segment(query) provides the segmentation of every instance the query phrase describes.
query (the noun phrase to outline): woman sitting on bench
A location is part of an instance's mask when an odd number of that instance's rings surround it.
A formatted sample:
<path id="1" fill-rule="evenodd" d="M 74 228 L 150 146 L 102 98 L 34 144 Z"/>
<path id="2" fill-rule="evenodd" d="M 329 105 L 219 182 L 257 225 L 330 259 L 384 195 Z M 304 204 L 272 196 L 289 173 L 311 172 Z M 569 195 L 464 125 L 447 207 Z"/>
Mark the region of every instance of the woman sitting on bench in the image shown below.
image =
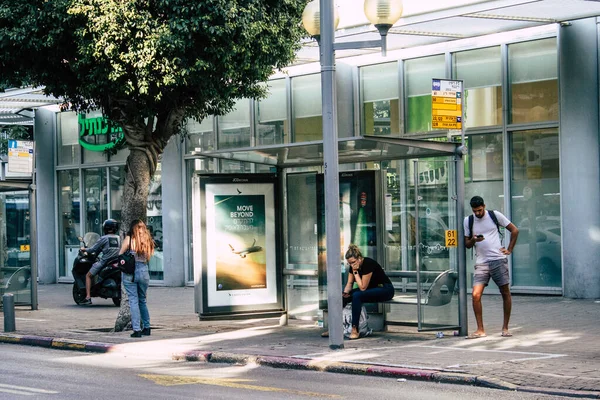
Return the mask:
<path id="1" fill-rule="evenodd" d="M 361 311 L 363 303 L 373 303 L 387 301 L 394 297 L 394 288 L 389 278 L 385 273 L 383 269 L 375 260 L 368 257 L 363 257 L 358 247 L 354 244 L 350 244 L 345 255 L 346 260 L 349 264 L 348 275 L 348 280 L 343 292 L 343 307 L 352 302 L 352 331 L 349 339 L 357 339 L 360 337 L 358 328 Z M 329 332 L 326 332 L 321 335 L 327 337 Z M 355 282 L 357 287 L 353 289 Z"/>

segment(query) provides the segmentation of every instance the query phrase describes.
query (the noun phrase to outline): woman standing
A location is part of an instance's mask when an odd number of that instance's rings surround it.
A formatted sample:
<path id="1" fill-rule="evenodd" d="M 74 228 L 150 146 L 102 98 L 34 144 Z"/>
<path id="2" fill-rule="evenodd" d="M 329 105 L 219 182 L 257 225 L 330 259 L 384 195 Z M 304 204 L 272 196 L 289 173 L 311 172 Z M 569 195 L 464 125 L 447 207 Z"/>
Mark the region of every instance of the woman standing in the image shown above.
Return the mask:
<path id="1" fill-rule="evenodd" d="M 134 274 L 128 274 L 122 273 L 122 281 L 125 287 L 127 293 L 131 315 L 131 320 L 133 331 L 131 337 L 149 336 L 151 333 L 149 313 L 146 302 L 146 294 L 149 284 L 149 276 L 148 263 L 154 252 L 155 244 L 145 223 L 138 219 L 132 222 L 126 237 L 123 242 L 120 252 L 122 254 L 131 249 L 135 256 L 136 265 Z"/>

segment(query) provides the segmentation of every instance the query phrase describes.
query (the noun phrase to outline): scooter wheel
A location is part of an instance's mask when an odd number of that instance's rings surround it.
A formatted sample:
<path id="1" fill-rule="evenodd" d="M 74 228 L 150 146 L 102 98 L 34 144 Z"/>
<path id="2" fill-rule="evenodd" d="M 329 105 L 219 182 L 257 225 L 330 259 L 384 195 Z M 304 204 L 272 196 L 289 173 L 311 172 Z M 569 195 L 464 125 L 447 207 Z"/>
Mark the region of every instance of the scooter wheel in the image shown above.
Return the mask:
<path id="1" fill-rule="evenodd" d="M 121 301 L 121 297 L 113 297 L 112 300 L 115 306 L 120 307 Z"/>
<path id="2" fill-rule="evenodd" d="M 72 295 L 73 293 L 73 298 L 76 304 L 80 304 L 84 301 L 86 296 L 85 294 L 85 290 L 81 290 L 75 282 L 73 285 Z"/>

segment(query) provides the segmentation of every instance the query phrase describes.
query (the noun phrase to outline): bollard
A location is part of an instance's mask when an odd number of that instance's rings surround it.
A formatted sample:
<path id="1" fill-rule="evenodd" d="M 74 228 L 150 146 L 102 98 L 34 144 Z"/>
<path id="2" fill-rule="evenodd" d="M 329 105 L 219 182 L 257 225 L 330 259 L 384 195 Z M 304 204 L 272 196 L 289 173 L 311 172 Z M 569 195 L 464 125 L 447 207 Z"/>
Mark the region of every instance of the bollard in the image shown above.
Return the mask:
<path id="1" fill-rule="evenodd" d="M 16 330 L 15 325 L 15 316 L 14 299 L 13 294 L 4 294 L 2 298 L 3 302 L 4 322 L 4 332 L 13 332 Z"/>

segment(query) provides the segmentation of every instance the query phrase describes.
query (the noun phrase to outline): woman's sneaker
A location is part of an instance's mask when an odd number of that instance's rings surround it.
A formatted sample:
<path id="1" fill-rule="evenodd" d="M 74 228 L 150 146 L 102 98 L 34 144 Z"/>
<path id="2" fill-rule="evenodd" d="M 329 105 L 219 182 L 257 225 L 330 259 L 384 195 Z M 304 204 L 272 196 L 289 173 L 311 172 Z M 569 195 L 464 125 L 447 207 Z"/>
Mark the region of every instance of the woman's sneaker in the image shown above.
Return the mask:
<path id="1" fill-rule="evenodd" d="M 81 305 L 92 305 L 92 302 L 91 298 L 87 298 L 85 299 L 80 303 L 78 304 Z"/>

